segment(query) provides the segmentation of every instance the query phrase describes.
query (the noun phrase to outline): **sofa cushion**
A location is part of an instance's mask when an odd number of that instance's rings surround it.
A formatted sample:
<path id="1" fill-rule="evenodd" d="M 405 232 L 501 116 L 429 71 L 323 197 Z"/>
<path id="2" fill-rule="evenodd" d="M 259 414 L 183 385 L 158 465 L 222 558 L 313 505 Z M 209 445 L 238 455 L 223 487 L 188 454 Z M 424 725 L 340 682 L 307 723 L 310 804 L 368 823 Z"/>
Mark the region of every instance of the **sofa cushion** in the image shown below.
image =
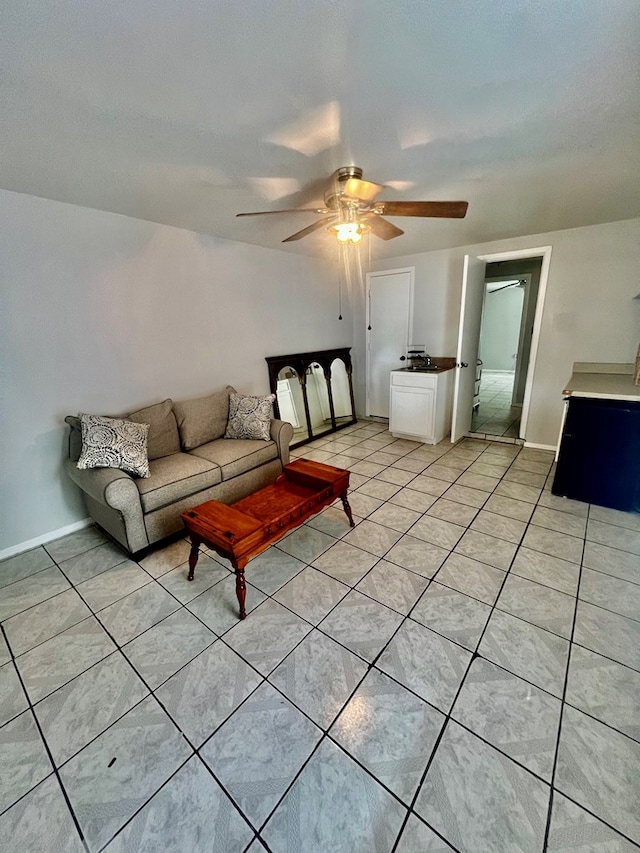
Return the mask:
<path id="1" fill-rule="evenodd" d="M 150 426 L 147 442 L 147 451 L 148 459 L 152 460 L 180 452 L 180 440 L 176 420 L 173 411 L 173 403 L 171 399 L 167 399 L 162 402 L 141 409 L 131 413 L 127 416 L 129 420 L 139 423 L 146 423 Z"/>
<path id="2" fill-rule="evenodd" d="M 277 444 L 272 441 L 266 442 L 262 440 L 243 440 L 217 439 L 193 450 L 190 456 L 198 456 L 221 467 L 223 481 L 227 481 L 239 475 L 270 461 L 278 458 Z"/>
<path id="3" fill-rule="evenodd" d="M 95 415 L 80 414 L 82 437 L 82 449 L 77 464 L 78 469 L 87 469 L 101 467 L 117 468 L 142 478 L 149 478 L 149 465 L 147 455 L 147 438 L 150 427 L 146 424 L 136 423 L 126 420 L 109 418 Z"/>
<path id="4" fill-rule="evenodd" d="M 247 396 L 231 393 L 229 403 L 229 415 L 224 437 L 228 439 L 252 439 L 270 441 L 270 426 L 273 415 L 273 402 L 275 398 L 274 394 L 263 396 Z"/>
<path id="5" fill-rule="evenodd" d="M 229 410 L 229 395 L 236 392 L 232 386 L 227 386 L 224 390 L 210 395 L 176 403 L 173 406 L 179 432 L 182 449 L 188 451 L 214 440 L 223 436 L 227 425 Z"/>
<path id="6" fill-rule="evenodd" d="M 199 492 L 204 489 L 219 484 L 222 479 L 221 468 L 205 459 L 182 453 L 178 453 L 156 459 L 149 463 L 151 476 L 147 479 L 135 481 L 140 493 L 142 508 L 145 513 L 152 511 Z M 196 498 L 194 505 L 198 503 Z"/>

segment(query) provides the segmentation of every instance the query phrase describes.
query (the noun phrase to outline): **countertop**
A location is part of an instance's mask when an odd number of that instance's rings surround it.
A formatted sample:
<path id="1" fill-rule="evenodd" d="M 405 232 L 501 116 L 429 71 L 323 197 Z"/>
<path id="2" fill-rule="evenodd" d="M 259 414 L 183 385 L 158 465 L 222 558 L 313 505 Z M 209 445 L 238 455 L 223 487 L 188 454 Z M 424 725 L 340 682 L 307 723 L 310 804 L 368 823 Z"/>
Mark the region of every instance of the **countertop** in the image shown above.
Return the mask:
<path id="1" fill-rule="evenodd" d="M 456 367 L 456 359 L 449 357 L 439 357 L 431 356 L 431 368 L 425 368 L 413 369 L 406 367 L 395 368 L 392 372 L 396 372 L 400 371 L 410 373 L 424 373 L 439 374 L 452 369 Z"/>
<path id="2" fill-rule="evenodd" d="M 622 400 L 640 402 L 640 386 L 635 385 L 633 380 L 634 364 L 596 363 L 574 363 L 572 375 L 562 393 L 567 396 L 585 397 L 601 399 Z"/>

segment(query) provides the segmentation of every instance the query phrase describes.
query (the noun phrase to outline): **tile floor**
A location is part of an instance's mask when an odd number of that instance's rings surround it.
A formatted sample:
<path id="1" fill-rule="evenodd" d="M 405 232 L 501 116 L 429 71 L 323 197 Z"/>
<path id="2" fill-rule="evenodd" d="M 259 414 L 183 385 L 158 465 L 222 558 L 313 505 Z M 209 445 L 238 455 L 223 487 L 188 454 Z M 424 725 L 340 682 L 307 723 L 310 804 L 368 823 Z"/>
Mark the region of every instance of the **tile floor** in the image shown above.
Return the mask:
<path id="1" fill-rule="evenodd" d="M 233 576 L 226 565 L 206 554 L 200 558 L 194 583 L 186 582 L 187 541 L 177 540 L 135 563 L 92 527 L 0 564 L 0 726 L 0 847 L 8 853 L 163 851 L 347 853 L 483 853 L 632 853 L 640 841 L 640 516 L 556 498 L 550 492 L 551 453 L 470 439 L 432 447 L 392 438 L 382 424 L 358 423 L 297 453 L 350 469 L 355 529 L 350 529 L 340 505 L 326 509 L 248 565 L 248 619 L 237 622 Z"/>
<path id="2" fill-rule="evenodd" d="M 511 405 L 514 379 L 514 373 L 483 370 L 480 388 L 480 406 L 473 411 L 471 429 L 474 434 L 485 435 L 495 435 L 515 438 L 519 437 L 519 431 L 522 408 Z"/>

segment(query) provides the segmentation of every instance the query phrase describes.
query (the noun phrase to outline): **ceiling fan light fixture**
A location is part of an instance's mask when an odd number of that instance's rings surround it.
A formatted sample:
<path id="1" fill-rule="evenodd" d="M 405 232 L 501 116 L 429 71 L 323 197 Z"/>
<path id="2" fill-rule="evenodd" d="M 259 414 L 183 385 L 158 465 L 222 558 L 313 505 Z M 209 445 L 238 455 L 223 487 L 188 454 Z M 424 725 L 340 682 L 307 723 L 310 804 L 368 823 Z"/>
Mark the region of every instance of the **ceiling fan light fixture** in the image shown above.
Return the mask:
<path id="1" fill-rule="evenodd" d="M 369 230 L 369 225 L 361 222 L 355 222 L 343 221 L 329 226 L 328 231 L 336 236 L 338 242 L 345 244 L 350 242 L 356 244 L 362 240 L 362 236 Z"/>

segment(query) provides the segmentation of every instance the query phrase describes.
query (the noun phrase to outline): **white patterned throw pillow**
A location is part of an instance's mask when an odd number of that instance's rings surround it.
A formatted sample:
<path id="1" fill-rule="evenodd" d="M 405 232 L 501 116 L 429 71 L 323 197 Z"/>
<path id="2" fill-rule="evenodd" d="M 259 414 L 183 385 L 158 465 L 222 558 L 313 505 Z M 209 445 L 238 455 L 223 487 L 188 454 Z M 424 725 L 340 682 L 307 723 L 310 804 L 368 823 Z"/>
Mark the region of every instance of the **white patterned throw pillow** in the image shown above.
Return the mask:
<path id="1" fill-rule="evenodd" d="M 224 437 L 236 439 L 260 439 L 270 441 L 270 424 L 272 417 L 272 408 L 275 395 L 259 396 L 245 396 L 231 392 L 229 400 L 229 414 L 226 431 Z"/>
<path id="2" fill-rule="evenodd" d="M 78 469 L 86 469 L 100 467 L 114 467 L 143 478 L 148 478 L 150 474 L 147 453 L 147 439 L 150 425 L 125 420 L 85 414 L 80 414 L 82 437 L 82 449 L 77 464 Z"/>

